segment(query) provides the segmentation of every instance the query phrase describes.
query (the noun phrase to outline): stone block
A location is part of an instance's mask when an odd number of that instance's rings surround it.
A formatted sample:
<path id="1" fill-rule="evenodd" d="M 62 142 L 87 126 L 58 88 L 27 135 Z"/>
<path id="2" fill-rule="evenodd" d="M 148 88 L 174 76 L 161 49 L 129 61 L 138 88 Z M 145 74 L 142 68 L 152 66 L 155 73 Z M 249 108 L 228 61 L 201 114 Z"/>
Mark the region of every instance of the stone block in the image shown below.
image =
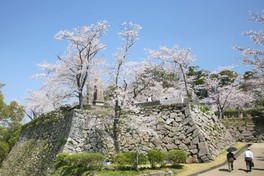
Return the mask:
<path id="1" fill-rule="evenodd" d="M 182 142 L 179 140 L 174 140 L 174 144 L 180 144 Z"/>
<path id="2" fill-rule="evenodd" d="M 198 153 L 198 149 L 193 149 L 189 151 L 193 154 L 197 154 Z"/>
<path id="3" fill-rule="evenodd" d="M 167 149 L 170 150 L 177 149 L 178 148 L 177 145 L 170 143 L 172 144 L 168 144 L 167 147 Z"/>
<path id="4" fill-rule="evenodd" d="M 178 116 L 175 118 L 176 123 L 177 122 L 181 122 L 182 121 L 182 117 Z"/>
<path id="5" fill-rule="evenodd" d="M 192 132 L 197 129 L 195 125 L 194 125 L 189 128 L 188 129 L 186 132 L 187 134 Z"/>
<path id="6" fill-rule="evenodd" d="M 192 145 L 198 144 L 199 142 L 199 137 L 197 136 L 194 138 L 193 138 L 192 142 L 191 140 Z"/>
<path id="7" fill-rule="evenodd" d="M 199 129 L 198 128 L 196 129 L 191 133 L 190 134 L 194 139 L 195 137 L 200 135 Z"/>
<path id="8" fill-rule="evenodd" d="M 185 145 L 189 145 L 191 142 L 190 138 L 187 138 L 182 141 Z"/>
<path id="9" fill-rule="evenodd" d="M 186 117 L 190 116 L 191 114 L 191 113 L 190 109 L 186 109 L 185 112 L 184 112 Z"/>
<path id="10" fill-rule="evenodd" d="M 174 119 L 178 117 L 178 114 L 174 112 L 170 113 L 170 118 L 173 118 Z"/>
<path id="11" fill-rule="evenodd" d="M 181 143 L 179 146 L 179 149 L 185 151 L 189 150 L 188 149 L 188 148 L 185 144 Z"/>
<path id="12" fill-rule="evenodd" d="M 199 145 L 198 143 L 198 156 L 203 156 L 207 154 L 208 152 L 208 150 L 204 143 L 200 143 Z"/>
<path id="13" fill-rule="evenodd" d="M 210 158 L 207 157 L 207 155 L 203 155 L 205 156 L 201 156 L 200 158 L 203 162 L 207 162 L 210 161 Z"/>
<path id="14" fill-rule="evenodd" d="M 185 125 L 189 124 L 192 120 L 191 118 L 187 118 L 185 119 L 184 119 L 182 124 Z"/>
<path id="15" fill-rule="evenodd" d="M 173 118 L 168 118 L 165 123 L 168 125 L 172 123 L 174 120 Z"/>

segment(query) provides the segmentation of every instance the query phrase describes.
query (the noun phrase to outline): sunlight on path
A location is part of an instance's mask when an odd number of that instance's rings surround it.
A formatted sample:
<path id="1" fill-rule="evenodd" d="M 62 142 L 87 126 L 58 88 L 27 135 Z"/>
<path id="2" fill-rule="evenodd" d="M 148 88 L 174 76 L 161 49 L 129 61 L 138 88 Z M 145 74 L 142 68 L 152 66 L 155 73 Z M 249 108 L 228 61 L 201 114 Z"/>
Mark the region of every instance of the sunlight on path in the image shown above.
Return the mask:
<path id="1" fill-rule="evenodd" d="M 234 170 L 231 172 L 228 171 L 228 167 L 227 164 L 223 166 L 221 166 L 217 168 L 202 174 L 197 174 L 197 176 L 241 176 L 264 176 L 264 143 L 254 143 L 251 147 L 251 149 L 254 155 L 254 162 L 255 166 L 256 167 L 252 168 L 252 172 L 247 173 L 246 171 L 246 167 L 243 155 L 243 153 L 237 157 L 237 159 L 234 163 Z"/>

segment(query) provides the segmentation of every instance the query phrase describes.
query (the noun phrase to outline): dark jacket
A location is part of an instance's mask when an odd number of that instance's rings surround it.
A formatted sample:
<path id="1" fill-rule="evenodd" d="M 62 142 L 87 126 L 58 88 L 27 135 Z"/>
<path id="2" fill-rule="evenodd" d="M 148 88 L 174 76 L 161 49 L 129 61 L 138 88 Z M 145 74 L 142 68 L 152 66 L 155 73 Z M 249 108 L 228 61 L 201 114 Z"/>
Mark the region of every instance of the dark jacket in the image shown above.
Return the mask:
<path id="1" fill-rule="evenodd" d="M 227 160 L 230 161 L 234 161 L 235 159 L 234 154 L 230 152 L 227 154 Z"/>

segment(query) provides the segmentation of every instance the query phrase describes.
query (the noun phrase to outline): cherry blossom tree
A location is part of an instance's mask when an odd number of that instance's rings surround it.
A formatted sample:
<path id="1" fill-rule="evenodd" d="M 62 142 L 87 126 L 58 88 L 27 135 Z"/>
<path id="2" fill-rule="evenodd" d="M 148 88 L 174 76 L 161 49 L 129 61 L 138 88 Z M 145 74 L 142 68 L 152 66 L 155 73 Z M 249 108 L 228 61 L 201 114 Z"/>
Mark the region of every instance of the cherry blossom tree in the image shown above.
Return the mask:
<path id="1" fill-rule="evenodd" d="M 137 67 L 138 69 L 135 74 L 136 76 L 134 80 L 132 85 L 134 94 L 134 98 L 137 97 L 135 101 L 139 102 L 146 101 L 147 97 L 152 97 L 153 100 L 160 100 L 170 98 L 170 99 L 175 98 L 180 98 L 184 96 L 185 89 L 184 88 L 184 83 L 181 81 L 179 76 L 175 74 L 175 70 L 172 72 L 162 67 L 158 64 L 154 62 L 151 62 L 145 61 L 143 66 L 139 67 Z"/>
<path id="2" fill-rule="evenodd" d="M 193 57 L 191 49 L 187 48 L 188 49 L 181 49 L 177 46 L 175 46 L 171 49 L 170 49 L 166 47 L 160 47 L 158 51 L 148 49 L 147 52 L 150 59 L 158 59 L 160 60 L 160 64 L 164 66 L 163 67 L 169 70 L 173 70 L 177 75 L 177 68 L 176 68 L 178 65 L 184 84 L 186 93 L 188 97 L 191 97 L 191 93 L 189 92 L 187 80 L 186 75 L 186 70 L 189 64 L 195 60 L 194 55 Z"/>
<path id="3" fill-rule="evenodd" d="M 263 58 L 264 53 L 263 49 L 255 49 L 247 47 L 244 47 L 234 46 L 234 48 L 241 52 L 241 53 L 243 57 L 241 60 L 242 63 L 246 65 L 250 65 L 253 66 L 254 70 L 263 76 L 264 70 L 264 56 Z M 262 30 L 258 31 L 250 30 L 252 31 L 243 32 L 242 35 L 245 36 L 249 36 L 250 38 L 255 44 L 263 46 L 264 44 L 264 31 Z M 258 14 L 250 12 L 251 16 L 250 22 L 257 22 L 263 24 L 264 22 L 264 15 L 262 14 Z"/>
<path id="4" fill-rule="evenodd" d="M 45 78 L 44 89 L 49 90 L 63 89 L 64 94 L 62 97 L 64 100 L 67 96 L 69 99 L 75 96 L 78 98 L 80 108 L 83 109 L 83 101 L 84 91 L 88 87 L 90 82 L 94 79 L 93 74 L 98 74 L 98 71 L 95 71 L 97 66 L 104 64 L 103 60 L 98 57 L 98 53 L 106 47 L 100 41 L 100 37 L 105 33 L 109 25 L 107 21 L 102 21 L 93 25 L 76 28 L 72 31 L 65 30 L 59 32 L 55 35 L 55 39 L 60 40 L 66 40 L 70 42 L 67 48 L 67 54 L 64 56 L 58 56 L 58 60 L 55 64 L 51 64 L 44 62 L 37 65 L 46 72 L 43 74 L 38 74 L 34 76 L 37 78 Z M 57 92 L 47 91 L 51 94 Z M 60 97 L 56 97 L 56 99 Z"/>
<path id="5" fill-rule="evenodd" d="M 248 47 L 233 46 L 235 47 L 233 48 L 241 52 L 242 56 L 240 60 L 242 64 L 248 65 L 253 67 L 252 77 L 246 81 L 251 85 L 251 86 L 253 90 L 257 95 L 258 99 L 263 99 L 264 94 L 262 90 L 264 89 L 264 56 L 263 46 L 264 44 L 264 31 L 262 30 L 257 31 L 255 30 L 249 30 L 251 31 L 243 32 L 242 35 L 245 36 L 250 37 L 250 38 L 254 43 L 255 44 L 259 46 L 258 49 L 255 49 Z M 249 21 L 252 22 L 263 24 L 264 22 L 264 17 L 263 12 L 261 13 L 256 13 L 250 12 L 251 17 Z"/>
<path id="6" fill-rule="evenodd" d="M 229 95 L 226 107 L 226 109 L 235 110 L 243 110 L 241 109 L 252 107 L 252 105 L 256 100 L 254 94 L 250 91 L 245 91 L 241 90 L 240 86 L 238 84 L 238 86 L 232 89 L 232 93 Z"/>
<path id="7" fill-rule="evenodd" d="M 27 107 L 27 111 L 26 113 L 28 117 L 32 120 L 36 118 L 41 115 L 45 115 L 47 113 L 60 107 L 68 101 L 69 97 L 63 87 L 57 86 L 59 87 L 53 86 L 55 87 L 49 87 L 54 89 L 44 89 L 44 88 L 37 90 L 29 90 L 28 93 L 29 94 L 26 98 L 26 102 L 25 106 Z"/>
<path id="8" fill-rule="evenodd" d="M 123 23 L 121 32 L 119 34 L 124 42 L 122 47 L 117 49 L 119 50 L 114 55 L 115 57 L 114 68 L 112 73 L 111 74 L 113 89 L 113 93 L 112 98 L 114 106 L 115 112 L 113 124 L 113 133 L 112 135 L 114 142 L 116 152 L 119 152 L 118 131 L 119 120 L 121 116 L 122 110 L 122 106 L 124 106 L 125 101 L 128 82 L 127 81 L 127 75 L 126 70 L 127 72 L 126 66 L 127 58 L 132 47 L 133 47 L 134 43 L 138 38 L 139 32 L 142 28 L 140 25 L 131 23 Z"/>
<path id="9" fill-rule="evenodd" d="M 246 104 L 250 103 L 254 100 L 252 94 L 246 93 L 242 90 L 240 89 L 241 81 L 242 80 L 240 74 L 239 76 L 236 72 L 230 71 L 231 67 L 219 67 L 217 71 L 210 73 L 206 80 L 206 84 L 205 85 L 208 91 L 208 96 L 215 102 L 219 118 L 224 118 L 224 111 L 229 108 L 230 109 L 236 109 L 241 108 Z"/>

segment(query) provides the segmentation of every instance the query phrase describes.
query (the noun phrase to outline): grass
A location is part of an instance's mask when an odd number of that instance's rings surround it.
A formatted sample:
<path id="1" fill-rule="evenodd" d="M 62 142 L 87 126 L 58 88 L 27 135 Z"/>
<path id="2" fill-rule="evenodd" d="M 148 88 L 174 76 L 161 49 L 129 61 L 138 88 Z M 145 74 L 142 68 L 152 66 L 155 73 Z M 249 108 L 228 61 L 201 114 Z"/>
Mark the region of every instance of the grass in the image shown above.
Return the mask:
<path id="1" fill-rule="evenodd" d="M 133 176 L 144 175 L 148 175 L 160 173 L 172 173 L 176 174 L 176 173 L 180 172 L 181 169 L 178 168 L 168 167 L 153 169 L 151 169 L 147 167 L 143 168 L 141 168 L 139 172 L 138 172 L 134 170 L 114 170 L 108 171 L 110 170 L 95 171 L 94 175 L 97 176 Z"/>

